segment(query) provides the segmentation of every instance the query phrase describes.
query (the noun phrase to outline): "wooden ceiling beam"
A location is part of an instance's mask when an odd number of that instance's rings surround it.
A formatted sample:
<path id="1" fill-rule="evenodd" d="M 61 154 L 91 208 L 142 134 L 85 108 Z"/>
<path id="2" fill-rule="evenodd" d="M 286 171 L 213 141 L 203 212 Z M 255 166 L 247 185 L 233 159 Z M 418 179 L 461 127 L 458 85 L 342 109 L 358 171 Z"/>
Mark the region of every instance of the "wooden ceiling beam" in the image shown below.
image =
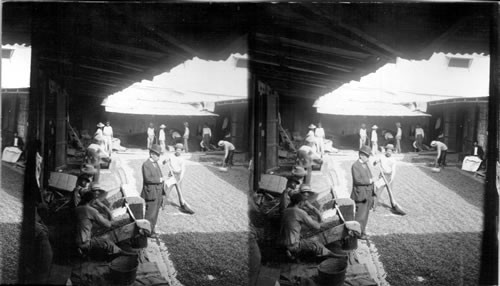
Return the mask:
<path id="1" fill-rule="evenodd" d="M 287 46 L 304 48 L 308 50 L 318 51 L 323 52 L 328 54 L 332 54 L 336 55 L 350 59 L 354 59 L 361 60 L 368 58 L 370 54 L 362 52 L 351 51 L 339 48 L 327 46 L 316 44 L 308 43 L 301 41 L 280 36 L 278 37 L 273 36 L 262 33 L 256 33 L 256 37 L 260 40 L 267 41 L 274 45 L 277 42 L 286 47 Z"/>
<path id="2" fill-rule="evenodd" d="M 138 25 L 147 30 L 151 33 L 156 35 L 163 40 L 171 44 L 180 50 L 183 53 L 179 53 L 186 58 L 192 58 L 198 56 L 203 58 L 204 54 L 199 51 L 192 48 L 176 38 L 163 31 L 151 24 L 142 21 L 133 15 L 128 11 L 123 10 L 111 5 L 111 10 L 118 14 L 124 15 L 130 22 Z M 155 45 L 163 50 L 169 50 L 171 49 L 157 42 Z M 153 42 L 151 40 L 150 44 Z"/>
<path id="3" fill-rule="evenodd" d="M 360 40 L 344 35 L 335 29 L 335 27 L 341 27 L 340 21 L 323 16 L 323 14 L 315 12 L 315 9 L 309 8 L 305 5 L 291 5 L 291 10 L 307 19 L 311 19 L 308 24 L 312 25 L 313 29 L 316 29 L 327 35 L 335 38 L 348 44 L 370 53 L 387 59 L 391 59 L 402 54 L 398 53 L 395 54 L 390 51 L 383 49 L 379 46 L 376 47 L 385 51 L 384 52 L 370 47 L 366 44 L 371 44 L 366 39 Z"/>
<path id="4" fill-rule="evenodd" d="M 298 56 L 280 56 L 282 55 L 258 51 L 254 51 L 253 57 L 256 59 L 266 59 L 269 61 L 274 61 L 279 64 L 284 64 L 290 66 L 295 66 L 302 65 L 311 68 L 321 68 L 317 70 L 323 70 L 328 72 L 326 73 L 336 72 L 351 73 L 355 68 L 347 68 L 329 65 L 317 60 L 309 59 L 302 58 Z"/>
<path id="5" fill-rule="evenodd" d="M 348 59 L 338 56 L 327 53 L 310 51 L 300 48 L 287 47 L 285 55 L 290 57 L 303 59 L 311 61 L 317 61 L 329 66 L 342 68 L 349 69 L 349 68 L 356 69 L 360 67 L 366 60 L 352 59 Z M 252 50 L 254 52 L 270 55 L 274 55 L 278 54 L 283 53 L 283 47 L 278 44 L 271 44 L 264 42 L 259 41 L 255 41 Z"/>
<path id="6" fill-rule="evenodd" d="M 252 69 L 252 66 L 259 68 L 260 67 L 264 67 L 268 70 L 277 73 L 281 73 L 289 75 L 292 77 L 298 76 L 302 76 L 307 77 L 312 79 L 316 79 L 324 81 L 331 81 L 336 80 L 342 82 L 350 81 L 353 78 L 349 76 L 339 76 L 338 74 L 318 73 L 311 73 L 309 70 L 292 67 L 287 66 L 283 65 L 279 65 L 273 62 L 269 63 L 265 61 L 262 61 L 258 59 L 250 58 L 250 66 Z"/>
<path id="7" fill-rule="evenodd" d="M 354 27 L 344 23 L 338 18 L 336 17 L 331 18 L 331 16 L 328 12 L 323 9 L 316 9 L 313 11 L 313 9 L 309 7 L 307 8 L 312 12 L 321 15 L 322 19 L 324 19 L 330 22 L 335 24 L 335 26 L 347 31 L 360 39 L 357 41 L 361 43 L 366 42 L 397 57 L 405 57 L 402 53 L 394 49 L 388 45 L 380 41 L 368 34 Z M 330 25 L 327 26 L 331 29 L 333 27 Z"/>
<path id="8" fill-rule="evenodd" d="M 425 56 L 430 54 L 445 42 L 454 34 L 464 27 L 467 22 L 472 17 L 464 17 L 466 18 L 462 18 L 453 24 L 443 33 L 439 36 L 433 40 L 427 43 L 423 49 L 419 52 L 418 57 L 425 57 Z"/>
<path id="9" fill-rule="evenodd" d="M 114 84 L 113 84 L 96 80 L 89 79 L 85 78 L 72 76 L 68 75 L 61 75 L 60 77 L 64 79 L 67 79 L 73 81 L 87 82 L 93 84 L 97 86 L 101 86 L 101 85 L 113 87 L 117 87 L 120 85 Z"/>

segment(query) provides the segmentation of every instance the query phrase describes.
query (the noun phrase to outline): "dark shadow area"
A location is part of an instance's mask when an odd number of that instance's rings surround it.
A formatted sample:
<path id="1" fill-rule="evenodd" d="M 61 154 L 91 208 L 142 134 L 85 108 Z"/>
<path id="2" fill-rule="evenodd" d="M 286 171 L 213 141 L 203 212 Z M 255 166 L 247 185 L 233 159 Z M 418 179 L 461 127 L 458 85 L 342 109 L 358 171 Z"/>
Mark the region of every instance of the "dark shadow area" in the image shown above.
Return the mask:
<path id="1" fill-rule="evenodd" d="M 168 249 L 170 258 L 177 272 L 177 279 L 184 285 L 226 286 L 233 285 L 247 285 L 248 277 L 248 232 L 236 232 L 202 233 L 192 232 L 190 233 L 182 233 L 161 235 L 161 239 L 166 245 Z"/>
<path id="2" fill-rule="evenodd" d="M 446 167 L 442 169 L 440 173 L 433 173 L 430 167 L 417 166 L 419 170 L 425 173 L 428 177 L 428 178 L 436 181 L 444 187 L 448 188 L 460 196 L 470 204 L 482 210 L 483 206 L 484 195 L 485 189 L 485 185 L 480 183 L 473 179 L 461 174 L 455 170 L 450 169 L 456 167 Z M 460 176 L 460 180 L 457 180 L 457 176 Z M 461 186 L 456 187 L 458 182 Z"/>
<path id="3" fill-rule="evenodd" d="M 2 265 L 1 274 L 1 284 L 18 284 L 18 266 L 21 252 L 20 247 L 21 223 L 0 223 L 0 230 L 1 234 L 0 239 L 1 267 Z"/>
<path id="4" fill-rule="evenodd" d="M 380 236 L 371 236 L 370 240 L 377 249 L 379 258 L 387 275 L 386 279 L 389 284 L 402 286 L 409 285 L 436 286 L 443 285 L 478 285 L 479 280 L 481 233 L 463 233 L 453 232 L 451 233 L 409 234 L 395 234 Z"/>

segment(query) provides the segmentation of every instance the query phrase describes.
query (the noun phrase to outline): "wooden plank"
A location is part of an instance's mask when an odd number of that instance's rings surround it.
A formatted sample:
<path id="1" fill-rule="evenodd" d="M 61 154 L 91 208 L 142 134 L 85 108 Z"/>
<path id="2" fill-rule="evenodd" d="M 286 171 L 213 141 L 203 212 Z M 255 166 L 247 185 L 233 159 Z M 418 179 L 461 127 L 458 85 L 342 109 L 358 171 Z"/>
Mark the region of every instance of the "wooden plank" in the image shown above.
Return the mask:
<path id="1" fill-rule="evenodd" d="M 127 224 L 120 227 L 116 228 L 101 235 L 99 236 L 104 238 L 108 238 L 115 243 L 117 243 L 121 241 L 132 238 L 136 235 L 137 231 L 137 227 L 135 222 L 134 222 Z"/>
<path id="2" fill-rule="evenodd" d="M 284 190 L 286 188 L 286 184 L 287 180 L 285 177 L 275 175 L 263 174 L 259 183 L 259 188 L 262 190 L 273 193 L 277 194 L 281 194 Z"/>
<path id="3" fill-rule="evenodd" d="M 327 229 L 311 237 L 308 237 L 309 240 L 316 241 L 325 245 L 332 243 L 336 241 L 340 240 L 348 234 L 344 224 L 343 224 Z"/>

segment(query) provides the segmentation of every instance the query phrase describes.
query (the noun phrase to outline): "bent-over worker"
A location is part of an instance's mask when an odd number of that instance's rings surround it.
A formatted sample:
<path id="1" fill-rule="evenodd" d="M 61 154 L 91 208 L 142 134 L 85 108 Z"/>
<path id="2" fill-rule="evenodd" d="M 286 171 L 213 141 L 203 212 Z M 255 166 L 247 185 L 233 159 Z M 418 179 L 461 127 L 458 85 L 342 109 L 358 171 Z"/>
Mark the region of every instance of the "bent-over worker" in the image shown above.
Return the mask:
<path id="1" fill-rule="evenodd" d="M 218 142 L 218 146 L 223 147 L 224 147 L 224 153 L 225 151 L 223 162 L 223 167 L 229 167 L 229 168 L 233 166 L 233 158 L 235 147 L 231 142 L 221 140 Z"/>
<path id="2" fill-rule="evenodd" d="M 438 141 L 432 141 L 430 145 L 433 147 L 435 147 L 437 151 L 437 156 L 435 162 L 435 166 L 437 167 L 446 166 L 446 157 L 448 148 L 447 145 L 442 142 Z"/>

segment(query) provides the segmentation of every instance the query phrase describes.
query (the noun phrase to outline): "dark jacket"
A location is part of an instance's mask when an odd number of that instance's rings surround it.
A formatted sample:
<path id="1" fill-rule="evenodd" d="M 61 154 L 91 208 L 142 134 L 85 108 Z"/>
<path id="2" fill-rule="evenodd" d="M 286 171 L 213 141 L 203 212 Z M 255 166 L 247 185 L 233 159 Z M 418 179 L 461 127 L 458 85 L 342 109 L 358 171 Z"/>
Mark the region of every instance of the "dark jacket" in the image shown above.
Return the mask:
<path id="1" fill-rule="evenodd" d="M 143 187 L 141 197 L 145 199 L 145 201 L 153 201 L 158 199 L 162 194 L 163 188 L 163 184 L 161 181 L 162 175 L 161 170 L 159 164 L 154 165 L 152 161 L 149 159 L 144 162 L 142 166 L 143 182 Z"/>
<path id="2" fill-rule="evenodd" d="M 353 187 L 351 195 L 351 199 L 358 203 L 364 202 L 372 196 L 374 196 L 374 188 L 373 183 L 370 183 L 370 179 L 372 178 L 371 172 L 366 164 L 362 164 L 359 160 L 355 160 L 357 161 L 353 163 L 352 167 Z"/>

